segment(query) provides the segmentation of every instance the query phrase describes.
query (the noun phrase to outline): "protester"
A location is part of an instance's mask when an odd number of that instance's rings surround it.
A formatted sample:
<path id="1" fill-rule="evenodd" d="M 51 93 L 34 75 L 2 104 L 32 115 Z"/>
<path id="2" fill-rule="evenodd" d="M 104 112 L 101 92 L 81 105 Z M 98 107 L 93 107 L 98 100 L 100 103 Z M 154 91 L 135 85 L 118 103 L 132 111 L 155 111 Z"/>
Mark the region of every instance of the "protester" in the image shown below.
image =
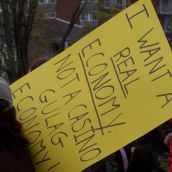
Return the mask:
<path id="1" fill-rule="evenodd" d="M 169 170 L 167 171 L 172 172 L 172 140 L 169 147 L 170 152 L 169 150 L 169 154 L 168 161 L 169 163 Z"/>
<path id="2" fill-rule="evenodd" d="M 168 160 L 169 170 L 167 171 L 172 172 L 172 132 L 168 133 L 168 134 L 165 138 L 164 142 L 166 143 L 164 144 L 167 144 L 169 148 L 169 153 Z"/>
<path id="3" fill-rule="evenodd" d="M 29 144 L 26 138 L 23 136 L 21 124 L 17 121 L 16 116 L 16 112 L 14 106 L 13 107 L 12 93 L 7 82 L 2 78 L 0 78 L 0 172 L 35 172 L 34 168 L 28 148 Z"/>
<path id="4" fill-rule="evenodd" d="M 167 172 L 167 155 L 168 149 L 165 145 L 163 141 L 163 138 L 159 130 L 157 129 L 155 129 L 147 134 L 137 141 L 136 145 L 134 148 L 133 153 L 130 160 L 129 165 L 127 172 Z"/>
<path id="5" fill-rule="evenodd" d="M 128 167 L 128 160 L 130 156 L 130 150 L 129 152 L 130 145 L 129 145 L 125 147 L 124 147 L 105 158 L 98 162 L 94 164 L 90 167 L 83 171 L 84 172 L 126 172 Z"/>

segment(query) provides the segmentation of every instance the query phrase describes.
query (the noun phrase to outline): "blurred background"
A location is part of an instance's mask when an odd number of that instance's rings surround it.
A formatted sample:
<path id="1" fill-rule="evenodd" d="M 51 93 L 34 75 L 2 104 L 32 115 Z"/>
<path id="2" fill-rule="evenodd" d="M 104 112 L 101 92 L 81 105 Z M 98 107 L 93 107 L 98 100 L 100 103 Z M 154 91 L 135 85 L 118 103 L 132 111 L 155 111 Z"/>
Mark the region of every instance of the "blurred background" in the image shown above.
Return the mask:
<path id="1" fill-rule="evenodd" d="M 129 6 L 137 0 L 0 0 L 0 75 L 6 78 L 9 82 L 13 82 L 27 73 L 30 66 L 35 59 L 42 57 L 46 57 L 51 58 L 59 53 L 71 45 L 97 27 L 109 19 L 117 14 L 123 9 Z M 170 45 L 172 46 L 172 0 L 152 0 Z"/>

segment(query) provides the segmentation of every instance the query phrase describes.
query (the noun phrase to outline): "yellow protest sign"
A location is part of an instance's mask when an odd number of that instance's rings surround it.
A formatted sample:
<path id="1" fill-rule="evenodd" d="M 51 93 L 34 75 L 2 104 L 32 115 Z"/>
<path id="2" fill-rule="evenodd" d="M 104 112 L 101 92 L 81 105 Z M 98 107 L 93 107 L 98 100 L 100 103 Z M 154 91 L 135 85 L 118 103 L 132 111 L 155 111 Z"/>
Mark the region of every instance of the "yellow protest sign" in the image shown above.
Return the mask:
<path id="1" fill-rule="evenodd" d="M 62 172 L 75 171 L 80 171 L 103 158 L 144 134 L 157 126 L 172 117 L 172 75 L 171 71 L 172 65 L 172 56 L 171 51 L 150 0 L 141 0 L 125 10 L 115 17 L 110 20 L 63 52 L 36 70 L 25 76 L 11 86 L 13 93 L 18 118 L 24 127 L 24 133 L 29 139 L 31 143 L 30 147 L 36 168 L 37 172 L 58 171 Z"/>

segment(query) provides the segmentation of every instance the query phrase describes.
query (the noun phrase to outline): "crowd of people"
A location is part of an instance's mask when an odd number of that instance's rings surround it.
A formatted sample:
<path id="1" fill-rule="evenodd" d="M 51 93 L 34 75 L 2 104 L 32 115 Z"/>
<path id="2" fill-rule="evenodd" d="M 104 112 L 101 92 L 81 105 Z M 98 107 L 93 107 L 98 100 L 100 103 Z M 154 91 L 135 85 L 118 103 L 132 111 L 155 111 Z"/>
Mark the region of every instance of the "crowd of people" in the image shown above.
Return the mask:
<path id="1" fill-rule="evenodd" d="M 156 128 L 142 137 L 133 142 L 104 159 L 93 165 L 85 170 L 83 172 L 172 172 L 172 132 L 168 133 L 162 132 L 162 129 Z M 13 107 L 12 93 L 8 84 L 3 78 L 0 78 L 0 172 L 33 172 L 35 171 L 31 156 L 28 148 L 29 142 L 23 134 L 22 129 L 22 125 L 17 121 L 16 116 L 16 112 L 14 106 Z M 48 58 L 42 58 L 37 60 L 31 65 L 30 70 L 31 71 L 39 66 L 48 60 Z M 169 125 L 169 129 L 172 125 L 171 121 L 167 121 L 164 125 Z"/>
<path id="2" fill-rule="evenodd" d="M 16 116 L 16 112 L 14 106 L 13 107 L 12 93 L 7 82 L 2 78 L 0 78 L 0 172 L 35 172 L 34 166 L 28 149 L 29 143 L 28 141 L 23 134 L 22 129 L 22 125 L 17 121 Z"/>
<path id="3" fill-rule="evenodd" d="M 161 126 L 151 131 L 145 135 L 138 139 L 106 158 L 93 165 L 85 170 L 83 171 L 86 172 L 172 172 L 172 132 L 171 132 L 167 134 L 165 133 L 172 127 L 170 123 L 166 121 L 163 125 L 168 127 L 168 130 L 163 130 Z"/>
<path id="4" fill-rule="evenodd" d="M 29 150 L 29 142 L 25 136 L 23 134 L 22 126 L 19 122 L 16 117 L 16 111 L 13 105 L 12 92 L 7 82 L 4 78 L 0 77 L 0 172 L 35 172 L 35 170 Z M 31 65 L 28 72 L 30 72 L 38 67 L 45 62 L 49 60 L 50 59 L 46 57 L 42 57 L 42 58 L 35 60 Z"/>

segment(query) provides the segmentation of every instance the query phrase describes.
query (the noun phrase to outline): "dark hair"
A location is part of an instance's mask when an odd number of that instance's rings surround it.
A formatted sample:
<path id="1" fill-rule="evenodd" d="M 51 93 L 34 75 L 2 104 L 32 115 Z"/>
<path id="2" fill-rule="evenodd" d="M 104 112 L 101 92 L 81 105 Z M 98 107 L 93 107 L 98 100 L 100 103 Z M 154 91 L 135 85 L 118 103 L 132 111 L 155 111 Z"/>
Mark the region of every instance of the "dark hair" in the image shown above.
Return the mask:
<path id="1" fill-rule="evenodd" d="M 157 128 L 153 130 L 148 133 L 137 140 L 136 143 L 138 145 L 145 144 L 149 144 L 153 146 L 162 146 L 164 145 L 164 141 L 162 133 L 159 128 Z"/>
<path id="2" fill-rule="evenodd" d="M 5 112 L 0 111 L 0 147 L 1 149 L 5 148 L 10 150 L 16 153 L 18 152 L 18 148 L 25 147 L 26 147 L 29 145 L 28 141 L 23 135 L 22 130 L 22 126 L 16 118 L 16 112 L 14 107 L 11 108 Z"/>
<path id="3" fill-rule="evenodd" d="M 137 145 L 131 157 L 127 171 L 128 172 L 153 172 L 153 169 L 152 156 L 151 152 L 147 146 L 148 145 Z"/>

